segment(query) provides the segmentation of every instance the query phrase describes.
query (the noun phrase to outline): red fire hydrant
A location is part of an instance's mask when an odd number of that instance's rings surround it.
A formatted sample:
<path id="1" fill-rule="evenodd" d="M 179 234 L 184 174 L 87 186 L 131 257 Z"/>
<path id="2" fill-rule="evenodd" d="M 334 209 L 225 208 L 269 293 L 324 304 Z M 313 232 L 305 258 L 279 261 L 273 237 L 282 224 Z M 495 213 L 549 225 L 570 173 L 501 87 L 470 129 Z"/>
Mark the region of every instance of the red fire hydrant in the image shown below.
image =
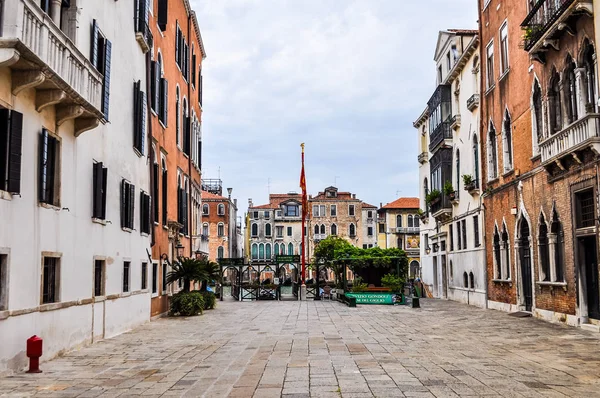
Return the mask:
<path id="1" fill-rule="evenodd" d="M 42 350 L 43 342 L 42 338 L 38 337 L 39 336 L 34 335 L 27 340 L 27 348 L 26 353 L 30 360 L 29 371 L 28 369 L 27 373 L 39 373 L 43 372 L 39 369 L 39 359 L 42 355 Z"/>

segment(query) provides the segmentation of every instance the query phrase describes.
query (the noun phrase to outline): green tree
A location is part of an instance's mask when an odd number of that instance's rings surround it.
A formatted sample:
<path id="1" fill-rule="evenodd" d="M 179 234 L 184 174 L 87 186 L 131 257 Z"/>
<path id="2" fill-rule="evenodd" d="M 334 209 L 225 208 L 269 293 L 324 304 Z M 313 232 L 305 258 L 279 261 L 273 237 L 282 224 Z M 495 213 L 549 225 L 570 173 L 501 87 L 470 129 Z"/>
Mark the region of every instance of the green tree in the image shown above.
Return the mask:
<path id="1" fill-rule="evenodd" d="M 220 276 L 220 267 L 218 263 L 210 261 L 209 259 L 199 259 L 200 267 L 203 273 L 203 278 L 205 278 L 200 281 L 202 282 L 201 291 L 206 292 L 209 282 L 215 280 L 219 280 Z"/>
<path id="2" fill-rule="evenodd" d="M 334 272 L 336 285 L 340 284 L 342 268 L 341 264 L 334 262 L 336 258 L 336 252 L 343 251 L 353 247 L 350 243 L 341 237 L 331 235 L 319 242 L 314 251 L 314 259 L 313 263 L 319 264 L 319 267 L 323 266 L 330 269 Z"/>
<path id="3" fill-rule="evenodd" d="M 206 272 L 202 265 L 201 260 L 191 258 L 179 257 L 178 262 L 173 262 L 171 271 L 167 275 L 166 281 L 167 285 L 170 285 L 179 281 L 179 280 L 183 280 L 183 290 L 187 292 L 191 291 L 191 282 L 196 281 L 202 281 L 207 280 Z"/>

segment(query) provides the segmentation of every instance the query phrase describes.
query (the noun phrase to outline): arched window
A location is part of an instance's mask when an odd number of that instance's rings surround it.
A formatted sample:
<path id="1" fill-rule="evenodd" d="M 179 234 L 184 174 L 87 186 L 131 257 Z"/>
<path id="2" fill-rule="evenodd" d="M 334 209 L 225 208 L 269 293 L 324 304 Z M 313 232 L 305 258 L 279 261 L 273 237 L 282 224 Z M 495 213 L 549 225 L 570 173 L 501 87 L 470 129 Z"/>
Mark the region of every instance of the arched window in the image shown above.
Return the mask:
<path id="1" fill-rule="evenodd" d="M 494 274 L 494 278 L 498 280 L 502 278 L 501 271 L 501 254 L 500 237 L 497 226 L 494 227 L 493 244 L 493 250 Z"/>
<path id="2" fill-rule="evenodd" d="M 324 224 L 322 224 L 320 228 L 320 232 L 322 235 L 326 234 L 326 228 Z"/>
<path id="3" fill-rule="evenodd" d="M 255 242 L 253 245 L 252 243 L 252 248 L 251 250 L 252 254 L 252 258 L 253 260 L 257 260 L 258 258 L 258 246 Z"/>
<path id="4" fill-rule="evenodd" d="M 290 242 L 288 245 L 288 255 L 293 255 L 294 253 L 294 247 L 292 243 Z"/>
<path id="5" fill-rule="evenodd" d="M 507 280 L 511 279 L 511 274 L 510 269 L 511 271 L 510 260 L 510 245 L 509 236 L 507 230 L 506 223 L 503 223 L 501 237 L 502 241 L 501 246 L 502 257 L 501 261 L 502 267 L 502 279 Z"/>
<path id="6" fill-rule="evenodd" d="M 569 124 L 572 123 L 578 119 L 578 109 L 577 92 L 576 88 L 577 84 L 575 73 L 576 66 L 575 63 L 569 55 L 566 62 L 566 69 L 564 75 L 566 79 L 565 91 L 565 98 L 567 102 L 566 106 L 567 112 L 567 119 Z"/>
<path id="7" fill-rule="evenodd" d="M 279 245 L 280 244 L 276 243 L 274 245 L 274 255 L 279 255 Z"/>
<path id="8" fill-rule="evenodd" d="M 536 155 L 539 151 L 538 144 L 542 141 L 544 136 L 543 131 L 543 119 L 542 100 L 542 96 L 541 89 L 537 80 L 535 78 L 532 96 L 532 110 L 534 114 L 532 120 L 533 121 L 532 125 L 534 133 L 534 151 Z"/>
<path id="9" fill-rule="evenodd" d="M 286 247 L 285 243 L 281 243 L 280 248 L 280 254 L 282 255 L 286 255 Z"/>
<path id="10" fill-rule="evenodd" d="M 320 230 L 319 227 L 319 225 L 315 225 L 314 230 L 315 235 L 318 235 Z"/>
<path id="11" fill-rule="evenodd" d="M 450 278 L 452 281 L 453 277 L 453 264 L 452 260 L 449 261 L 449 266 Z"/>
<path id="12" fill-rule="evenodd" d="M 396 226 L 398 227 L 402 227 L 402 215 L 397 215 L 396 218 Z"/>
<path id="13" fill-rule="evenodd" d="M 355 226 L 354 224 L 350 224 L 349 227 L 349 235 L 350 237 L 354 237 L 356 235 Z"/>
<path id="14" fill-rule="evenodd" d="M 258 225 L 255 223 L 253 223 L 251 227 L 251 232 L 253 237 L 257 237 L 258 235 Z"/>
<path id="15" fill-rule="evenodd" d="M 553 247 L 554 256 L 550 256 L 551 263 L 555 276 L 552 281 L 562 282 L 564 281 L 565 241 L 564 234 L 561 222 L 560 222 L 556 211 L 554 208 L 550 229 L 549 244 L 552 249 Z"/>
<path id="16" fill-rule="evenodd" d="M 461 174 L 460 167 L 460 152 L 458 148 L 456 151 L 456 184 L 455 189 L 457 192 L 459 191 Z"/>
<path id="17" fill-rule="evenodd" d="M 218 226 L 218 236 L 221 237 L 225 235 L 224 232 L 224 225 L 223 223 L 219 223 Z"/>
<path id="18" fill-rule="evenodd" d="M 217 258 L 222 259 L 224 256 L 224 250 L 223 246 L 219 246 L 218 249 L 217 254 Z"/>
<path id="19" fill-rule="evenodd" d="M 412 215 L 408 215 L 407 218 L 407 226 L 410 228 L 414 227 L 413 217 Z"/>
<path id="20" fill-rule="evenodd" d="M 549 82 L 548 99 L 550 118 L 550 126 L 549 133 L 554 134 L 562 129 L 562 107 L 560 91 L 560 77 L 557 71 L 553 69 Z"/>
<path id="21" fill-rule="evenodd" d="M 467 272 L 464 272 L 463 275 L 463 286 L 464 288 L 468 288 L 469 286 L 468 276 Z"/>
<path id="22" fill-rule="evenodd" d="M 513 166 L 513 161 L 512 138 L 512 123 L 510 115 L 508 111 L 509 110 L 505 110 L 505 114 L 503 122 L 503 147 L 504 151 L 503 156 L 504 172 L 512 170 Z"/>
<path id="23" fill-rule="evenodd" d="M 203 225 L 202 234 L 203 235 L 206 237 L 210 236 L 209 235 L 209 227 L 208 223 L 204 223 Z"/>
<path id="24" fill-rule="evenodd" d="M 489 124 L 488 141 L 488 179 L 491 180 L 497 178 L 498 174 L 497 140 L 495 128 L 491 120 Z"/>
<path id="25" fill-rule="evenodd" d="M 414 215 L 413 218 L 413 223 L 415 228 L 417 228 L 421 225 L 418 224 L 420 224 L 420 220 L 418 216 L 416 215 Z"/>
<path id="26" fill-rule="evenodd" d="M 545 281 L 550 281 L 550 266 L 548 232 L 548 228 L 543 213 L 540 213 L 539 221 L 538 244 L 540 267 L 540 280 Z"/>
<path id="27" fill-rule="evenodd" d="M 400 237 L 398 237 L 397 240 L 397 248 L 401 249 L 405 248 L 403 246 L 403 239 Z"/>
<path id="28" fill-rule="evenodd" d="M 595 56 L 594 47 L 587 38 L 584 42 L 583 62 L 583 66 L 585 70 L 585 92 L 586 112 L 596 112 L 596 87 Z"/>
<path id="29" fill-rule="evenodd" d="M 272 257 L 271 248 L 271 244 L 269 243 L 268 242 L 265 246 L 265 253 L 266 259 L 271 259 Z"/>
<path id="30" fill-rule="evenodd" d="M 223 204 L 218 204 L 218 215 L 224 215 L 225 213 L 225 208 Z"/>
<path id="31" fill-rule="evenodd" d="M 271 225 L 272 224 L 269 223 L 265 224 L 265 236 L 270 237 L 272 234 L 272 230 Z"/>
<path id="32" fill-rule="evenodd" d="M 474 276 L 473 272 L 470 272 L 469 275 L 470 288 L 473 289 L 475 288 L 474 283 Z"/>
<path id="33" fill-rule="evenodd" d="M 202 214 L 205 215 L 209 215 L 209 205 L 205 203 L 204 205 L 203 203 L 202 210 Z"/>
<path id="34" fill-rule="evenodd" d="M 336 224 L 332 224 L 331 227 L 331 235 L 337 235 L 337 226 Z"/>
<path id="35" fill-rule="evenodd" d="M 181 113 L 180 104 L 180 90 L 178 85 L 176 88 L 176 142 L 177 146 L 181 146 L 181 124 L 180 117 Z"/>
<path id="36" fill-rule="evenodd" d="M 163 226 L 167 226 L 167 209 L 168 189 L 167 168 L 165 159 L 163 157 L 162 162 L 162 204 L 161 202 L 162 210 L 162 218 Z"/>
<path id="37" fill-rule="evenodd" d="M 473 177 L 475 182 L 475 186 L 479 188 L 479 146 L 478 142 L 477 135 L 473 135 L 473 157 L 474 165 L 473 167 L 474 171 L 474 175 Z"/>
<path id="38" fill-rule="evenodd" d="M 265 258 L 264 245 L 265 244 L 261 243 L 259 245 L 259 259 L 261 259 L 261 260 Z"/>
<path id="39" fill-rule="evenodd" d="M 428 179 L 426 178 L 424 178 L 423 187 L 423 191 L 424 193 L 423 198 L 425 199 L 429 193 Z M 425 210 L 428 211 L 429 211 L 429 207 L 426 201 L 425 204 Z"/>

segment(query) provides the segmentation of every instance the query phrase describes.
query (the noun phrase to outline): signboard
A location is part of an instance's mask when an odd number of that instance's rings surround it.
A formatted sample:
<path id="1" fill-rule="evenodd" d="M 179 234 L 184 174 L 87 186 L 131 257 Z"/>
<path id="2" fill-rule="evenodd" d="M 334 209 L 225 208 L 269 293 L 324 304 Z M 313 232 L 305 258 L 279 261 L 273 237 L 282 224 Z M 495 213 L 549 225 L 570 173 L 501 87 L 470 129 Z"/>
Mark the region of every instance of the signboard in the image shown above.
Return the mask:
<path id="1" fill-rule="evenodd" d="M 300 260 L 300 255 L 279 255 L 275 256 L 275 261 L 278 263 L 298 263 L 302 260 Z"/>
<path id="2" fill-rule="evenodd" d="M 220 258 L 219 260 L 218 258 L 218 263 L 223 266 L 240 265 L 244 265 L 244 258 Z"/>
<path id="3" fill-rule="evenodd" d="M 344 294 L 348 297 L 352 297 L 356 298 L 356 304 L 380 304 L 387 305 L 400 304 L 404 304 L 404 299 L 403 295 L 399 294 L 387 293 L 370 293 L 366 292 L 362 293 L 348 293 Z"/>
<path id="4" fill-rule="evenodd" d="M 419 249 L 420 245 L 420 237 L 416 235 L 412 235 L 412 236 L 407 237 L 406 243 L 407 245 L 407 249 Z"/>

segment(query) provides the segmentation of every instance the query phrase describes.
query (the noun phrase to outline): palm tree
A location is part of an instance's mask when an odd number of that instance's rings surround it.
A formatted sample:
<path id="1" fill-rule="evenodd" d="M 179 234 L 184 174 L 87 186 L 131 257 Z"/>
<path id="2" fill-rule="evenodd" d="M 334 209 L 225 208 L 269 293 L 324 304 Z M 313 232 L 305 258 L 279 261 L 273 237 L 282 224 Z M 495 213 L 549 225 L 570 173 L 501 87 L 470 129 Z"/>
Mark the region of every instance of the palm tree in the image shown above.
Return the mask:
<path id="1" fill-rule="evenodd" d="M 202 283 L 201 291 L 207 291 L 207 287 L 209 282 L 213 280 L 218 280 L 220 277 L 220 267 L 218 263 L 213 262 L 206 258 L 202 258 L 204 259 L 197 260 L 200 264 L 203 274 L 203 279 L 201 279 Z"/>
<path id="2" fill-rule="evenodd" d="M 171 271 L 167 275 L 166 282 L 168 286 L 181 280 L 183 280 L 183 290 L 189 292 L 191 289 L 191 282 L 196 281 L 202 281 L 207 279 L 205 272 L 200 260 L 190 258 L 180 257 L 178 262 L 173 262 Z"/>

